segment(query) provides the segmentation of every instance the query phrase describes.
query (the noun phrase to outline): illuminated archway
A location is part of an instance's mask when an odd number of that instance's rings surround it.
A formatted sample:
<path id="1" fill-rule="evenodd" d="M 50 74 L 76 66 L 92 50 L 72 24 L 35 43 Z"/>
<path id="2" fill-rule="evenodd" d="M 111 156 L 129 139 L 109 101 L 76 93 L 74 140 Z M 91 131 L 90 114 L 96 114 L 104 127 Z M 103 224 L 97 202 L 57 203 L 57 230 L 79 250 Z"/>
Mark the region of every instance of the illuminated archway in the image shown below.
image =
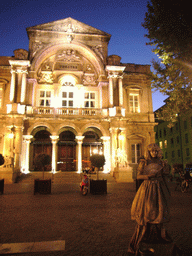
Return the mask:
<path id="1" fill-rule="evenodd" d="M 98 154 L 103 154 L 103 144 L 101 138 L 102 134 L 100 130 L 94 127 L 88 127 L 83 134 L 84 137 L 82 147 L 82 168 L 84 169 L 88 167 L 91 167 L 90 156 L 93 154 L 100 153 Z"/>
<path id="2" fill-rule="evenodd" d="M 52 144 L 50 136 L 51 134 L 49 130 L 45 127 L 41 126 L 33 130 L 32 134 L 33 136 L 32 143 L 31 141 L 30 154 L 32 156 L 29 163 L 30 165 L 30 169 L 35 171 L 39 171 L 40 170 L 36 170 L 34 164 L 34 159 L 40 154 L 46 154 L 52 157 Z M 51 164 L 48 168 L 47 166 L 47 171 L 51 171 Z"/>
<path id="3" fill-rule="evenodd" d="M 101 75 L 101 76 L 105 75 L 105 71 L 104 66 L 101 59 L 100 58 L 96 53 L 87 46 L 83 44 L 75 42 L 74 42 L 71 44 L 69 44 L 64 41 L 58 44 L 52 45 L 50 47 L 50 45 L 45 48 L 44 48 L 37 53 L 34 58 L 31 65 L 31 70 L 33 71 L 37 71 L 42 63 L 48 58 L 53 55 L 57 53 L 58 51 L 66 48 L 66 49 L 70 48 L 71 50 L 75 50 L 77 51 L 83 56 L 90 61 L 92 65 L 93 65 L 98 77 Z"/>

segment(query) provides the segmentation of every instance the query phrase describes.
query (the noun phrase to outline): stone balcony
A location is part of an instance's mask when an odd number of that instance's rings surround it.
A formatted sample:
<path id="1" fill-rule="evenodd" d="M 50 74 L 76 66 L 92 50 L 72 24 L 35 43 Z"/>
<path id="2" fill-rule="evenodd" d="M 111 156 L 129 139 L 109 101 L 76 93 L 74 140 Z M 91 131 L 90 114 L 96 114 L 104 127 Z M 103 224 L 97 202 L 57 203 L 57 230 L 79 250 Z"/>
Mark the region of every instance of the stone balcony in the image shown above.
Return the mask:
<path id="1" fill-rule="evenodd" d="M 125 110 L 125 108 L 117 106 L 116 107 L 108 108 L 102 108 L 104 109 L 98 108 L 67 108 L 41 107 L 21 105 L 16 103 L 12 103 L 14 104 L 7 104 L 7 114 L 24 114 L 28 117 L 33 117 L 54 118 L 79 118 L 84 117 L 93 119 L 113 117 L 123 117 L 133 122 L 154 122 L 154 116 L 153 112 L 141 113 L 130 113 Z"/>
<path id="2" fill-rule="evenodd" d="M 35 107 L 27 106 L 26 109 L 26 115 L 29 116 L 33 117 L 37 116 L 48 117 L 65 117 L 65 118 L 86 116 L 87 117 L 95 118 L 102 117 L 107 117 L 108 115 L 108 109 L 89 108 L 61 108 L 43 107 Z"/>

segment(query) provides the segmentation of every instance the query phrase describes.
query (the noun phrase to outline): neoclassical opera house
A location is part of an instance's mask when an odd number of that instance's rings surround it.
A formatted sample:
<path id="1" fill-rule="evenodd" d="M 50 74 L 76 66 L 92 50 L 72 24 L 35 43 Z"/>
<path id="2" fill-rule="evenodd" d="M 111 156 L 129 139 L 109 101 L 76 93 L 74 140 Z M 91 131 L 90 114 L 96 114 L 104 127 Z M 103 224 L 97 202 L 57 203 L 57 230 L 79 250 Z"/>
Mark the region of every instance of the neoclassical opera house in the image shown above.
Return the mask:
<path id="1" fill-rule="evenodd" d="M 77 172 L 90 165 L 90 156 L 96 152 L 105 154 L 106 161 L 103 172 L 109 172 L 119 181 L 129 182 L 133 180 L 138 158 L 145 153 L 146 146 L 155 141 L 154 132 L 154 116 L 152 106 L 152 97 L 149 77 L 150 65 L 144 65 L 121 63 L 121 57 L 116 55 L 108 55 L 108 45 L 111 35 L 71 18 L 64 19 L 27 28 L 27 32 L 29 40 L 29 50 L 17 49 L 12 57 L 0 57 L 0 152 L 5 158 L 5 164 L 0 167 L 0 178 L 5 178 L 5 182 L 13 182 L 19 172 L 27 173 L 35 170 L 34 161 L 35 157 L 41 153 L 49 154 L 52 159 L 50 171 Z"/>

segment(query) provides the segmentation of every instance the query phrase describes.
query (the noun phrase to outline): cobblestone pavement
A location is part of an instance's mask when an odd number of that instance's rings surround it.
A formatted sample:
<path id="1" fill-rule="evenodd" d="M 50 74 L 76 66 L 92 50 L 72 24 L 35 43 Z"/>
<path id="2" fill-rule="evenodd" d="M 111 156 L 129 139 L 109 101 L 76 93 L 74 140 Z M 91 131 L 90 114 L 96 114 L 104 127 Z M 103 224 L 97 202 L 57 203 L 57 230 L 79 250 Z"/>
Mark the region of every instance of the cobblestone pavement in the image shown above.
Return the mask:
<path id="1" fill-rule="evenodd" d="M 46 241 L 65 240 L 66 244 L 66 248 L 64 252 L 57 252 L 37 253 L 33 255 L 73 255 L 120 256 L 127 255 L 128 243 L 134 231 L 135 223 L 130 217 L 130 210 L 133 199 L 135 195 L 135 183 L 116 183 L 110 175 L 105 175 L 108 181 L 107 187 L 108 191 L 107 195 L 95 195 L 89 194 L 85 197 L 80 194 L 79 183 L 78 178 L 73 182 L 65 182 L 65 178 L 61 183 L 54 181 L 52 185 L 52 195 L 45 195 L 33 194 L 33 182 L 24 182 L 13 184 L 5 184 L 4 194 L 0 196 L 0 226 L 1 230 L 0 235 L 0 243 L 12 243 L 33 242 Z M 171 221 L 167 226 L 169 233 L 176 243 L 183 251 L 185 256 L 192 255 L 192 223 L 191 219 L 192 205 L 192 191 L 185 193 L 178 191 L 174 191 L 175 184 L 170 182 L 169 186 L 172 194 L 172 198 L 170 207 L 171 213 Z"/>

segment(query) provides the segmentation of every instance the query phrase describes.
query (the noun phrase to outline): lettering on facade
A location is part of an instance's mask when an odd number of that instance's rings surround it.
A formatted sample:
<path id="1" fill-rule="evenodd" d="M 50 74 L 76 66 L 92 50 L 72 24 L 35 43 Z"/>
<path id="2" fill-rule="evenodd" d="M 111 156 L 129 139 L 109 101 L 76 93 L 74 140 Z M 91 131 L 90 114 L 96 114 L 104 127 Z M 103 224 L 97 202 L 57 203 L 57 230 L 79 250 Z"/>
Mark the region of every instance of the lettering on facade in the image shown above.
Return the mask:
<path id="1" fill-rule="evenodd" d="M 55 70 L 82 70 L 82 65 L 76 64 L 71 64 L 57 63 L 55 66 Z"/>

